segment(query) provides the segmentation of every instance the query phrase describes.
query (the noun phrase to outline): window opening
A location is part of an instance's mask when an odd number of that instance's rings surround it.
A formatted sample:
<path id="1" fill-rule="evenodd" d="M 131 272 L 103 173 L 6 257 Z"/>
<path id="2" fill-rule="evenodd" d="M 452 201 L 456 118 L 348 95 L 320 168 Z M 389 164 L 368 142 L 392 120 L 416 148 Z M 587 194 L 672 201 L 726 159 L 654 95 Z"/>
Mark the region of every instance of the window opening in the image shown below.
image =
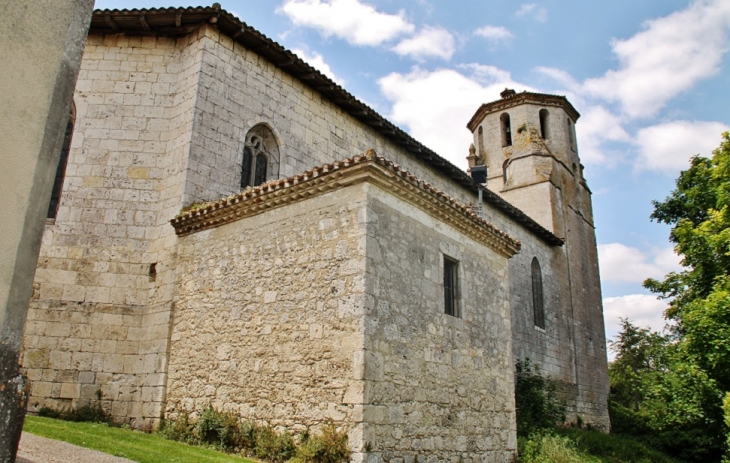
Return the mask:
<path id="1" fill-rule="evenodd" d="M 157 273 L 157 263 L 151 263 L 149 267 L 148 276 L 149 276 L 149 280 L 150 282 L 154 282 L 156 281 Z"/>
<path id="2" fill-rule="evenodd" d="M 75 117 L 75 111 L 73 105 L 65 131 L 64 139 L 54 181 L 49 208 L 47 212 L 47 218 L 52 219 L 56 218 L 61 196 L 68 160 L 74 127 Z"/>
<path id="3" fill-rule="evenodd" d="M 571 150 L 575 151 L 574 136 L 572 124 L 570 119 L 568 117 L 567 122 L 568 134 L 569 138 L 569 142 Z"/>
<path id="4" fill-rule="evenodd" d="M 457 317 L 460 317 L 458 302 L 458 262 L 445 256 L 444 257 L 444 302 L 445 314 Z"/>
<path id="5" fill-rule="evenodd" d="M 549 113 L 547 109 L 542 109 L 539 111 L 539 115 L 541 134 L 542 139 L 548 139 L 549 137 L 548 125 L 549 119 Z"/>
<path id="6" fill-rule="evenodd" d="M 256 156 L 254 181 L 254 185 L 260 185 L 266 181 L 266 177 L 267 161 L 266 156 L 261 153 Z"/>
<path id="7" fill-rule="evenodd" d="M 545 318 L 543 296 L 543 287 L 541 269 L 537 258 L 533 258 L 531 265 L 532 289 L 534 324 L 537 328 L 545 329 Z"/>
<path id="8" fill-rule="evenodd" d="M 500 116 L 502 137 L 502 147 L 512 146 L 511 126 L 509 114 L 505 113 Z"/>
<path id="9" fill-rule="evenodd" d="M 241 188 L 260 185 L 271 179 L 278 177 L 279 167 L 279 148 L 273 133 L 265 124 L 259 124 L 250 130 L 245 139 L 243 156 L 241 170 Z"/>
<path id="10" fill-rule="evenodd" d="M 502 167 L 503 171 L 503 184 L 506 184 L 507 182 L 508 177 L 507 172 L 509 164 L 509 159 L 508 159 L 506 160 L 505 160 Z"/>
<path id="11" fill-rule="evenodd" d="M 247 147 L 245 147 L 242 165 L 241 188 L 245 188 L 251 185 L 251 167 L 253 160 L 253 156 L 250 149 Z"/>

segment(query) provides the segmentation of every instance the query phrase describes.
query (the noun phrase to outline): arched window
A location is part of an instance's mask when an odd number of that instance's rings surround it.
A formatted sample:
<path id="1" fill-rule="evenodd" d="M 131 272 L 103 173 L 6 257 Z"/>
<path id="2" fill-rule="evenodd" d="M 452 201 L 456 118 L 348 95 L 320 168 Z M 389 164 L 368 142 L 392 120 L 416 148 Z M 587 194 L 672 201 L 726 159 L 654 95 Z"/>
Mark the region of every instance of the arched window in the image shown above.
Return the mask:
<path id="1" fill-rule="evenodd" d="M 539 112 L 540 128 L 541 132 L 541 136 L 544 140 L 549 138 L 549 124 L 548 126 L 549 118 L 549 113 L 547 109 L 541 109 Z"/>
<path id="2" fill-rule="evenodd" d="M 508 113 L 504 113 L 500 116 L 502 139 L 502 147 L 512 146 L 512 141 L 511 128 L 510 117 Z"/>
<path id="3" fill-rule="evenodd" d="M 74 127 L 75 119 L 75 106 L 73 102 L 66 127 L 64 139 L 58 165 L 56 171 L 49 208 L 47 214 L 47 218 L 55 219 L 58 211 L 65 175 Z"/>
<path id="4" fill-rule="evenodd" d="M 532 259 L 531 268 L 532 290 L 534 325 L 542 329 L 545 329 L 545 317 L 543 301 L 543 287 L 541 270 L 540 265 L 536 257 Z"/>
<path id="5" fill-rule="evenodd" d="M 251 129 L 248 133 L 245 140 L 243 156 L 241 168 L 241 188 L 260 185 L 268 180 L 278 178 L 279 168 L 279 148 L 273 133 L 265 124 L 259 124 Z"/>

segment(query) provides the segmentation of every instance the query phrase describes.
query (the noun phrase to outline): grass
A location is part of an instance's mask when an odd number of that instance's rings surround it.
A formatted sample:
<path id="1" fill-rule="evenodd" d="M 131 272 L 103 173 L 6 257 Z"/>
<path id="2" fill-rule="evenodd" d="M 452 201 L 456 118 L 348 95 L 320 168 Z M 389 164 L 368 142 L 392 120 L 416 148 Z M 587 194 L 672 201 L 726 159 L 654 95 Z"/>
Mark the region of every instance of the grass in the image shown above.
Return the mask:
<path id="1" fill-rule="evenodd" d="M 113 427 L 98 423 L 72 422 L 34 416 L 26 416 L 24 431 L 36 435 L 67 442 L 76 445 L 100 451 L 112 455 L 127 458 L 142 463 L 255 463 L 244 458 L 168 440 L 157 435 Z"/>
<path id="2" fill-rule="evenodd" d="M 682 461 L 671 457 L 628 436 L 617 434 L 606 434 L 596 431 L 592 431 L 575 428 L 564 428 L 558 430 L 558 434 L 569 438 L 576 443 L 576 450 L 596 458 L 603 463 L 683 463 Z"/>

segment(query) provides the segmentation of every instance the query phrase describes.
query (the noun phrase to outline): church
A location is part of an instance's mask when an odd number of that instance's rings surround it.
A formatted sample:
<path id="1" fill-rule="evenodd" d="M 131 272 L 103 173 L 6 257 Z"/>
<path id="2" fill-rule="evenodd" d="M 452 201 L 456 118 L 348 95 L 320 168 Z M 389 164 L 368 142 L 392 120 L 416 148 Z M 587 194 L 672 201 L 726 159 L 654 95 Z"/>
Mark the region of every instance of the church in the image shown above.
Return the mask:
<path id="1" fill-rule="evenodd" d="M 210 7 L 94 11 L 42 243 L 26 328 L 22 366 L 32 385 L 29 411 L 100 403 L 117 421 L 148 429 L 185 411 L 194 415 L 207 406 L 294 431 L 332 421 L 347 431 L 353 461 L 510 461 L 517 449 L 514 390 L 515 362 L 528 359 L 555 380 L 571 419 L 608 431 L 608 372 L 598 262 L 590 193 L 579 158 L 575 130 L 579 114 L 565 97 L 506 89 L 495 102 L 474 101 L 474 116 L 464 124 L 473 135 L 473 146 L 463 148 L 470 168 L 467 173 L 433 152 L 285 48 L 215 4 Z M 475 184 L 476 173 L 486 168 L 486 183 Z"/>

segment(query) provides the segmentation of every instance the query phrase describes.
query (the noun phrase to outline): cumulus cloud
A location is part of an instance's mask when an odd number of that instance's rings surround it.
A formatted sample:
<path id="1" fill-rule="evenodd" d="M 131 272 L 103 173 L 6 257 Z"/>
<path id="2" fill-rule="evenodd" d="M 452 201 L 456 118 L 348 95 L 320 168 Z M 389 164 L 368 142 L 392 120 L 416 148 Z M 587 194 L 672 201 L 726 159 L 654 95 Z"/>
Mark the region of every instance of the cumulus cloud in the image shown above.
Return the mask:
<path id="1" fill-rule="evenodd" d="M 521 4 L 515 15 L 522 17 L 528 17 L 533 19 L 539 22 L 546 22 L 548 18 L 547 8 L 541 7 L 535 3 L 531 3 L 527 4 Z"/>
<path id="2" fill-rule="evenodd" d="M 294 24 L 314 28 L 327 37 L 334 35 L 356 45 L 378 45 L 415 30 L 415 26 L 407 21 L 402 10 L 395 14 L 390 14 L 379 12 L 371 5 L 355 0 L 286 0 L 276 11 L 285 14 Z"/>
<path id="3" fill-rule="evenodd" d="M 291 50 L 303 60 L 341 86 L 345 84 L 345 81 L 334 74 L 330 67 L 324 60 L 323 56 L 316 52 L 309 53 L 301 49 L 295 48 Z"/>
<path id="4" fill-rule="evenodd" d="M 668 301 L 657 299 L 655 295 L 639 294 L 631 294 L 617 297 L 608 297 L 603 299 L 604 316 L 607 339 L 613 339 L 620 331 L 620 318 L 628 318 L 634 325 L 650 329 L 654 331 L 662 331 L 666 323 L 663 318 L 663 314 L 668 305 Z"/>
<path id="5" fill-rule="evenodd" d="M 493 46 L 503 42 L 505 42 L 513 38 L 514 36 L 507 28 L 500 26 L 486 25 L 482 27 L 475 30 L 473 34 L 486 38 Z"/>
<path id="6" fill-rule="evenodd" d="M 608 157 L 604 143 L 616 141 L 626 142 L 632 139 L 623 127 L 621 118 L 599 104 L 595 106 L 588 106 L 579 122 L 577 133 L 581 159 L 585 164 L 614 164 L 622 160 L 620 155 L 613 153 Z"/>
<path id="7" fill-rule="evenodd" d="M 638 131 L 636 140 L 639 150 L 639 156 L 635 166 L 640 170 L 653 170 L 662 171 L 675 177 L 680 170 L 686 170 L 689 166 L 689 158 L 697 154 L 707 157 L 711 156 L 712 151 L 719 145 L 722 132 L 730 130 L 730 126 L 717 122 L 672 121 L 643 128 Z"/>
<path id="8" fill-rule="evenodd" d="M 603 99 L 619 102 L 623 111 L 632 118 L 653 116 L 670 100 L 703 79 L 710 77 L 719 71 L 722 57 L 728 51 L 728 31 L 730 27 L 730 3 L 725 0 L 695 1 L 687 8 L 664 17 L 644 22 L 644 30 L 625 40 L 614 40 L 612 48 L 619 61 L 618 70 L 610 70 L 602 77 L 586 80 L 585 91 Z"/>
<path id="9" fill-rule="evenodd" d="M 408 74 L 392 73 L 380 79 L 378 83 L 382 92 L 393 105 L 389 118 L 399 124 L 407 126 L 410 134 L 457 166 L 465 169 L 469 146 L 472 142 L 472 136 L 465 125 L 477 108 L 478 104 L 499 99 L 499 93 L 506 87 L 514 88 L 519 91 L 527 89 L 524 85 L 514 82 L 509 73 L 492 66 L 472 64 L 460 67 L 464 73 L 451 69 L 428 71 L 416 67 Z"/>
<path id="10" fill-rule="evenodd" d="M 406 55 L 420 61 L 425 58 L 436 57 L 448 60 L 454 54 L 456 47 L 454 37 L 446 30 L 440 27 L 426 26 L 412 37 L 403 40 L 391 49 L 399 55 Z"/>
<path id="11" fill-rule="evenodd" d="M 662 279 L 668 272 L 681 270 L 680 260 L 671 247 L 661 248 L 655 248 L 648 252 L 619 243 L 611 243 L 607 244 L 598 244 L 598 250 L 601 279 L 615 283 L 640 283 L 649 278 Z"/>

